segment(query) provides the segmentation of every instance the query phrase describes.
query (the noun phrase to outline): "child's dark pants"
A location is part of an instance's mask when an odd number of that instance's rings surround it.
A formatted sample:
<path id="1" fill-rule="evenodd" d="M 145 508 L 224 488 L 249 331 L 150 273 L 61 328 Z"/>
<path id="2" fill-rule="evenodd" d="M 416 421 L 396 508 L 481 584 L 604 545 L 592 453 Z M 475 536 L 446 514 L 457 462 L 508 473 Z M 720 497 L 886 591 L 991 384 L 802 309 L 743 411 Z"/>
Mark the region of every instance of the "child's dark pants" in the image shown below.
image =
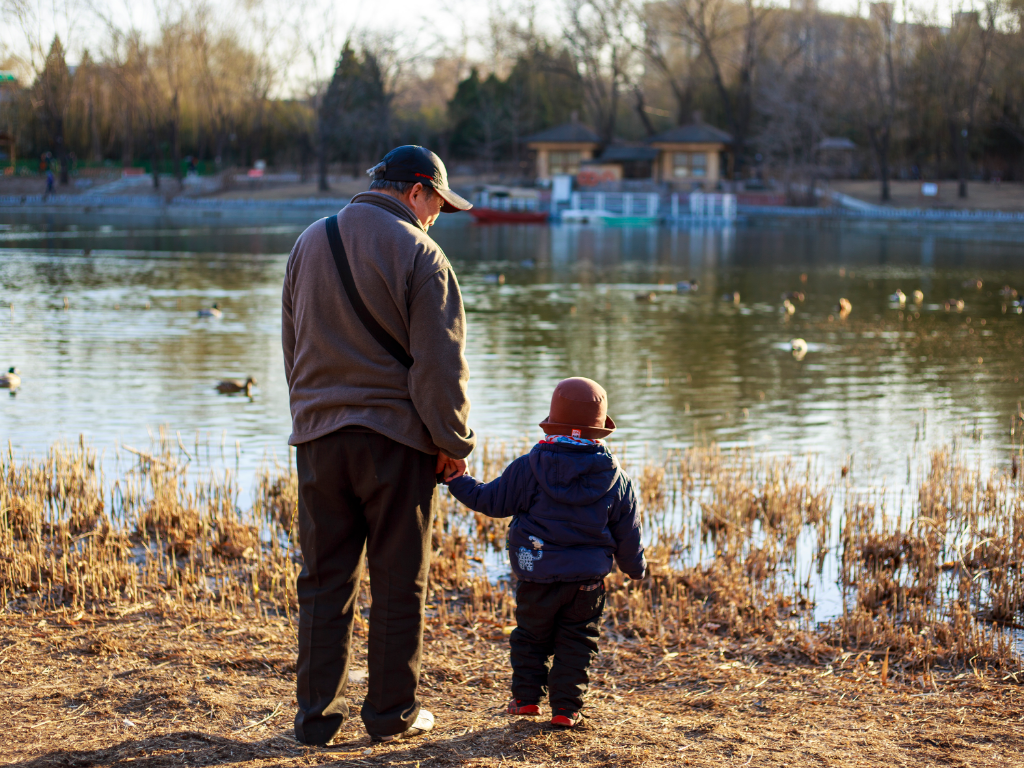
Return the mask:
<path id="1" fill-rule="evenodd" d="M 538 703 L 548 694 L 552 709 L 581 710 L 589 681 L 588 669 L 597 652 L 601 618 L 604 609 L 606 592 L 602 581 L 538 583 L 521 581 L 517 589 L 516 627 L 511 634 L 512 693 L 514 698 L 526 703 Z"/>

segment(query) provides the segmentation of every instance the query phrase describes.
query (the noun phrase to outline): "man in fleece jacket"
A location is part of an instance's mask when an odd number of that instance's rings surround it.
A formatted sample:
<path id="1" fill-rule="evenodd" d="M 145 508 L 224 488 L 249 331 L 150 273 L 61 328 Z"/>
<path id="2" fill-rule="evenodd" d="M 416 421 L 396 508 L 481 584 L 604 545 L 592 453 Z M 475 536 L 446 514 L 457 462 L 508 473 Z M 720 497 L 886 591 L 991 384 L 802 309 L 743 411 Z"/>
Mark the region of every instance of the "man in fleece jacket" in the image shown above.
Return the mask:
<path id="1" fill-rule="evenodd" d="M 604 578 L 615 564 L 632 579 L 643 579 L 646 568 L 635 486 L 600 440 L 616 429 L 607 412 L 607 394 L 601 386 L 588 378 L 570 378 L 556 385 L 548 418 L 540 424 L 546 435 L 528 454 L 513 461 L 498 479 L 483 485 L 467 474 L 448 483 L 449 491 L 468 508 L 492 517 L 512 517 L 507 542 L 512 569 L 519 582 L 516 593 L 516 627 L 511 634 L 512 696 L 506 711 L 516 715 L 538 715 L 541 698 L 549 696 L 553 724 L 570 728 L 580 722 L 583 697 L 589 682 L 588 669 L 595 655 L 605 601 Z"/>
<path id="2" fill-rule="evenodd" d="M 434 718 L 418 701 L 424 604 L 430 556 L 431 516 L 436 494 L 436 474 L 452 477 L 462 474 L 476 438 L 469 426 L 468 367 L 464 357 L 465 317 L 458 281 L 442 250 L 426 233 L 439 214 L 472 207 L 448 188 L 444 165 L 435 154 L 417 145 L 396 148 L 371 170 L 370 192 L 357 195 L 336 217 L 315 222 L 299 237 L 288 259 L 283 294 L 282 338 L 293 425 L 289 443 L 296 446 L 299 492 L 299 534 L 304 566 L 296 584 L 299 603 L 296 738 L 306 744 L 327 745 L 349 715 L 345 695 L 354 615 L 364 552 L 370 573 L 372 599 L 368 640 L 368 688 L 360 713 L 366 729 L 375 742 L 429 732 Z M 352 276 L 347 288 L 342 277 L 346 260 Z"/>

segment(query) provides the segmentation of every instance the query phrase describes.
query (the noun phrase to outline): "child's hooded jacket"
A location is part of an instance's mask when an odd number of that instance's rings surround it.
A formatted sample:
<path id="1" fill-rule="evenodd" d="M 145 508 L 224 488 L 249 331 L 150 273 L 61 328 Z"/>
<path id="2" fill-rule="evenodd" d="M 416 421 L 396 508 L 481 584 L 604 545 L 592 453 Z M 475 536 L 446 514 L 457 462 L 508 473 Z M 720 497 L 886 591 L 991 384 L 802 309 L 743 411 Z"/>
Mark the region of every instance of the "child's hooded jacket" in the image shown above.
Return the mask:
<path id="1" fill-rule="evenodd" d="M 491 517 L 514 517 L 508 531 L 508 548 L 513 571 L 518 578 L 530 582 L 582 581 L 602 578 L 612 570 L 613 559 L 630 578 L 643 578 L 646 568 L 635 486 L 632 480 L 622 472 L 612 454 L 601 444 L 582 446 L 558 443 L 539 443 L 528 454 L 513 461 L 498 479 L 484 485 L 468 475 L 449 482 L 449 491 L 467 507 Z"/>

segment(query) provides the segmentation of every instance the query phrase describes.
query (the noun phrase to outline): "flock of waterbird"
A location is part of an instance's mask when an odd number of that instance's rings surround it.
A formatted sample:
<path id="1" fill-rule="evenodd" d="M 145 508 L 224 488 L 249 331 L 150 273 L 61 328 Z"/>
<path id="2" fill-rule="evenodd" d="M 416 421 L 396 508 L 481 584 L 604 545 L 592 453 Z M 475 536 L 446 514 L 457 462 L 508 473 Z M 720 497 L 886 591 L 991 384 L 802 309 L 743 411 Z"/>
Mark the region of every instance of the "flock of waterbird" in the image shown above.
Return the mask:
<path id="1" fill-rule="evenodd" d="M 218 382 L 214 388 L 218 393 L 227 395 L 242 394 L 251 399 L 253 395 L 253 388 L 257 383 L 254 377 L 250 376 L 244 380 L 240 379 L 224 379 Z M 15 366 L 11 366 L 6 373 L 0 374 L 0 389 L 9 389 L 11 396 L 15 395 L 22 385 L 21 373 Z M 223 317 L 223 311 L 219 308 L 218 303 L 213 303 L 210 307 L 197 310 L 197 317 L 207 319 L 219 319 Z M 65 297 L 64 308 L 68 310 L 68 301 Z"/>
<path id="2" fill-rule="evenodd" d="M 906 308 L 909 299 L 917 307 L 923 305 L 925 297 L 923 291 L 916 289 L 908 296 L 902 289 L 898 289 L 887 298 L 900 309 Z M 1007 284 L 998 292 L 1004 303 L 1004 308 L 1011 307 L 1016 314 L 1024 313 L 1024 302 L 1017 290 Z M 797 304 L 805 301 L 805 294 L 801 291 L 787 291 L 782 294 L 780 311 L 786 316 L 795 314 Z M 789 349 L 795 359 L 802 360 L 808 352 L 808 343 L 802 338 L 795 338 L 790 341 Z M 848 298 L 841 297 L 832 311 L 844 320 L 852 313 L 853 307 Z M 699 290 L 699 280 L 686 280 L 676 283 L 676 293 L 681 294 L 689 294 Z M 945 301 L 942 306 L 946 312 L 963 312 L 965 305 L 963 298 L 953 298 Z M 643 303 L 658 302 L 659 294 L 653 291 L 645 291 L 635 294 L 636 301 Z M 738 306 L 741 304 L 741 296 L 738 290 L 721 295 L 721 301 Z M 970 279 L 962 283 L 962 288 L 980 291 L 984 285 L 981 279 Z M 807 274 L 800 274 L 801 283 L 807 283 Z M 840 276 L 845 276 L 845 270 L 840 269 Z"/>
<path id="3" fill-rule="evenodd" d="M 245 379 L 223 379 L 214 387 L 218 393 L 227 395 L 242 394 L 252 399 L 256 379 L 251 376 Z M 919 307 L 923 304 L 925 296 L 921 289 L 914 290 L 909 296 L 899 288 L 887 298 L 902 310 L 909 302 Z M 1005 284 L 998 292 L 1005 305 L 1018 314 L 1024 313 L 1024 301 L 1017 290 Z M 795 315 L 797 304 L 806 300 L 803 291 L 786 291 L 781 296 L 781 312 L 786 315 Z M 5 373 L 0 374 L 0 389 L 8 389 L 13 396 L 22 385 L 20 371 L 12 365 Z M 790 341 L 789 349 L 795 359 L 802 360 L 808 352 L 808 343 L 802 338 L 795 338 Z M 219 319 L 223 317 L 223 311 L 216 302 L 209 307 L 202 308 L 197 311 L 197 317 L 204 319 Z M 676 293 L 685 294 L 699 291 L 699 280 L 684 280 L 676 283 Z M 843 320 L 852 313 L 852 304 L 846 297 L 841 297 L 833 310 Z M 946 312 L 962 312 L 965 306 L 963 298 L 950 298 L 942 305 Z M 636 302 L 653 303 L 658 301 L 658 292 L 644 291 L 635 295 Z M 741 294 L 737 291 L 722 294 L 721 300 L 738 306 L 741 302 Z M 980 291 L 984 285 L 981 279 L 971 279 L 963 282 L 961 287 Z M 486 275 L 483 281 L 504 285 L 504 275 Z M 807 274 L 800 274 L 801 283 L 807 283 Z M 65 310 L 69 303 L 65 298 Z M 843 277 L 845 270 L 839 272 Z"/>

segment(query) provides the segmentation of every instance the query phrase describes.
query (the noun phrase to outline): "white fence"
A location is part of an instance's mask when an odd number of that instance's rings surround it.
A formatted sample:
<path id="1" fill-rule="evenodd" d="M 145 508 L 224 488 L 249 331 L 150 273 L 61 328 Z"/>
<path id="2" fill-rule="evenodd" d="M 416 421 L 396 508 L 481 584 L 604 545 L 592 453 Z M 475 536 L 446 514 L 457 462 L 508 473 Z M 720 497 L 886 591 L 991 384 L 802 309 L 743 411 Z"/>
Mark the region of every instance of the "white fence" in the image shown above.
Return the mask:
<path id="1" fill-rule="evenodd" d="M 736 219 L 737 213 L 736 195 L 730 194 L 704 193 L 695 191 L 686 196 L 674 194 L 670 198 L 671 215 L 674 220 L 688 216 L 692 219 L 701 220 L 715 220 L 732 221 Z M 684 209 L 680 202 L 688 196 L 688 209 Z"/>
<path id="2" fill-rule="evenodd" d="M 501 195 L 490 193 L 485 190 L 479 193 L 476 203 L 479 207 L 507 211 L 536 211 L 540 209 L 540 196 Z"/>
<path id="3" fill-rule="evenodd" d="M 656 193 L 622 193 L 588 192 L 577 191 L 572 194 L 570 202 L 570 208 L 575 211 L 601 211 L 613 216 L 632 217 L 657 217 L 659 213 L 660 196 Z"/>

